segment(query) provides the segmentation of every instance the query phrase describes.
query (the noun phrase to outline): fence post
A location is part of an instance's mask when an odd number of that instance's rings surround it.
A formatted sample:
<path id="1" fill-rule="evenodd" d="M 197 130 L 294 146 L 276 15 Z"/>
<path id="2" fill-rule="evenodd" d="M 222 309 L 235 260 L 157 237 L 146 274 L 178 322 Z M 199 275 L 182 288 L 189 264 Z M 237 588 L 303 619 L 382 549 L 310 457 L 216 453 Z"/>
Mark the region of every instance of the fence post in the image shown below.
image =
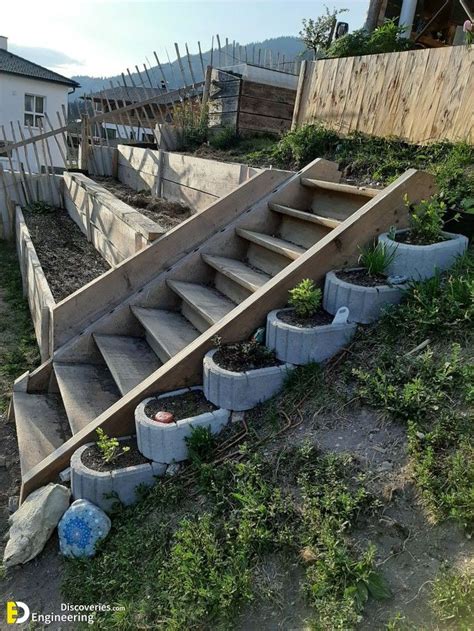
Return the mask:
<path id="1" fill-rule="evenodd" d="M 292 121 L 291 130 L 295 130 L 297 128 L 298 124 L 299 111 L 300 111 L 302 95 L 304 89 L 305 77 L 306 73 L 307 61 L 303 60 L 301 64 L 296 95 L 294 108 Z"/>
<path id="2" fill-rule="evenodd" d="M 87 114 L 83 114 L 82 117 L 81 128 L 80 151 L 80 155 L 79 168 L 83 170 L 87 170 L 88 161 L 89 139 L 89 117 Z"/>

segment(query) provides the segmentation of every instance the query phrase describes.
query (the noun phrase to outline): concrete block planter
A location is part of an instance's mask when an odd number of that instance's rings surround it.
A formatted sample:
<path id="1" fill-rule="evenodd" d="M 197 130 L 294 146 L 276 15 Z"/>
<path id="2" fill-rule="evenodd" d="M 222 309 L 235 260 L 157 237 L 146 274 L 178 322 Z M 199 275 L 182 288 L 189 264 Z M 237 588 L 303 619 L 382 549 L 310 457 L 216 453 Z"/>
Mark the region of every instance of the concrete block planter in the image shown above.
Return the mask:
<path id="1" fill-rule="evenodd" d="M 266 346 L 274 350 L 279 360 L 293 364 L 302 365 L 313 362 L 322 362 L 332 357 L 345 346 L 349 343 L 355 333 L 357 325 L 346 320 L 350 312 L 342 306 L 332 323 L 310 327 L 299 327 L 285 322 L 278 318 L 278 313 L 284 311 L 288 312 L 294 310 L 290 308 L 271 311 L 267 316 L 266 339 Z M 344 316 L 337 319 L 343 309 L 345 309 Z"/>
<path id="2" fill-rule="evenodd" d="M 250 409 L 270 398 L 280 390 L 289 371 L 294 367 L 290 364 L 285 364 L 273 366 L 242 372 L 236 372 L 224 369 L 217 365 L 213 358 L 216 348 L 206 354 L 203 361 L 204 375 L 204 393 L 207 399 L 216 405 L 235 411 L 242 411 Z"/>
<path id="3" fill-rule="evenodd" d="M 185 439 L 192 434 L 192 428 L 203 427 L 209 427 L 212 433 L 217 433 L 230 421 L 230 411 L 226 409 L 218 409 L 212 412 L 208 412 L 167 424 L 158 422 L 148 417 L 145 413 L 145 408 L 148 403 L 156 399 L 164 399 L 181 395 L 191 391 L 202 390 L 202 387 L 191 387 L 163 394 L 157 397 L 152 397 L 140 402 L 135 411 L 135 420 L 138 448 L 144 456 L 156 462 L 169 464 L 186 460 L 188 456 L 188 451 Z"/>
<path id="4" fill-rule="evenodd" d="M 71 478 L 72 494 L 74 499 L 87 499 L 104 510 L 109 510 L 117 498 L 106 497 L 112 493 L 116 494 L 122 503 L 126 505 L 133 504 L 136 500 L 136 488 L 142 484 L 150 486 L 154 483 L 156 477 L 165 475 L 166 464 L 153 462 L 121 468 L 106 472 L 97 471 L 86 466 L 82 461 L 82 453 L 94 443 L 89 443 L 79 448 L 73 455 L 71 459 Z"/>
<path id="5" fill-rule="evenodd" d="M 349 321 L 365 324 L 372 323 L 380 318 L 383 310 L 386 306 L 400 303 L 407 284 L 381 285 L 373 287 L 353 284 L 338 278 L 335 270 L 326 274 L 323 303 L 324 309 L 334 315 L 342 305 L 349 309 Z"/>
<path id="6" fill-rule="evenodd" d="M 431 245 L 417 245 L 395 241 L 386 233 L 379 235 L 379 242 L 383 243 L 388 254 L 394 253 L 394 257 L 386 272 L 390 275 L 401 275 L 413 280 L 427 279 L 435 275 L 437 271 L 443 271 L 449 269 L 454 263 L 456 258 L 468 248 L 468 239 L 465 235 L 443 232 L 445 240 Z M 396 234 L 405 234 L 408 230 L 400 230 Z"/>

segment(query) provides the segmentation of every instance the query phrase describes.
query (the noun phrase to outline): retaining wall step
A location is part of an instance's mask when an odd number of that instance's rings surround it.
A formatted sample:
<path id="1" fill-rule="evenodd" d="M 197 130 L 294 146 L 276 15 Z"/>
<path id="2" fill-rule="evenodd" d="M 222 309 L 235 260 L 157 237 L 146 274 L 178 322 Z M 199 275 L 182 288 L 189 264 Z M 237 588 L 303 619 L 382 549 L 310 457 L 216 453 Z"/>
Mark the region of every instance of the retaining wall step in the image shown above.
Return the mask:
<path id="1" fill-rule="evenodd" d="M 236 307 L 236 304 L 215 290 L 199 284 L 185 282 L 168 280 L 166 284 L 176 293 L 195 311 L 211 326 L 216 323 Z"/>
<path id="2" fill-rule="evenodd" d="M 336 219 L 317 215 L 309 211 L 305 211 L 270 202 L 269 207 L 272 211 L 291 217 L 329 228 L 332 229 L 338 227 L 342 222 Z"/>
<path id="3" fill-rule="evenodd" d="M 381 190 L 360 186 L 362 187 L 342 183 L 326 181 L 302 177 L 301 180 L 301 184 L 311 188 L 337 192 L 344 194 L 356 195 L 368 198 L 372 198 L 381 192 Z"/>
<path id="4" fill-rule="evenodd" d="M 92 364 L 66 364 L 54 363 L 54 369 L 65 408 L 73 434 L 78 432 L 117 401 L 120 397 L 120 393 L 110 373 L 105 366 Z"/>
<path id="5" fill-rule="evenodd" d="M 265 234 L 244 229 L 237 228 L 236 233 L 241 237 L 249 241 L 286 257 L 292 260 L 295 260 L 307 250 L 295 244 L 285 240 Z"/>
<path id="6" fill-rule="evenodd" d="M 135 306 L 131 308 L 133 313 L 141 323 L 145 329 L 148 342 L 163 363 L 177 354 L 200 335 L 199 331 L 192 326 L 187 319 L 177 312 L 139 307 Z"/>
<path id="7" fill-rule="evenodd" d="M 224 257 L 208 255 L 204 254 L 203 259 L 205 262 L 219 272 L 252 292 L 255 291 L 265 284 L 272 277 L 262 272 L 258 271 L 247 265 L 241 261 Z"/>
<path id="8" fill-rule="evenodd" d="M 95 340 L 108 367 L 122 395 L 124 395 L 135 387 L 161 366 L 162 364 L 145 339 L 128 336 L 104 335 L 94 335 Z"/>
<path id="9" fill-rule="evenodd" d="M 24 392 L 13 392 L 13 404 L 20 458 L 21 473 L 24 475 L 56 449 L 60 447 L 71 435 L 67 417 L 59 395 L 41 394 L 31 394 Z"/>

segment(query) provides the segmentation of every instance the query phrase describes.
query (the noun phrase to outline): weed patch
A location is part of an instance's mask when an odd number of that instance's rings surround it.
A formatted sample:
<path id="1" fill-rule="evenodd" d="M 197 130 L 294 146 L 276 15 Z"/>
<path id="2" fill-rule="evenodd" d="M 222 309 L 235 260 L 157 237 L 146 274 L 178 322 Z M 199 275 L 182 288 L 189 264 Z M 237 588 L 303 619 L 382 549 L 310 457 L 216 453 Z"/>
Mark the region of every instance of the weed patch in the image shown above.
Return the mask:
<path id="1" fill-rule="evenodd" d="M 2 340 L 0 347 L 0 412 L 4 412 L 7 406 L 13 382 L 19 375 L 32 368 L 39 363 L 39 354 L 27 303 L 23 296 L 21 278 L 15 249 L 13 245 L 5 241 L 0 241 L 0 309 L 0 336 Z"/>

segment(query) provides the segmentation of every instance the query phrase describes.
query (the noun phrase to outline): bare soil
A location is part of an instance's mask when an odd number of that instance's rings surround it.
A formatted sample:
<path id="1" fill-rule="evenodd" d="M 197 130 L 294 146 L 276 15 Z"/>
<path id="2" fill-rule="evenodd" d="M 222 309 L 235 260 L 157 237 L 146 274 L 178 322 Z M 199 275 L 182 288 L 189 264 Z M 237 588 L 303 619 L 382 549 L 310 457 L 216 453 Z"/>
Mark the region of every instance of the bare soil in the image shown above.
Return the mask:
<path id="1" fill-rule="evenodd" d="M 105 462 L 103 458 L 102 454 L 96 444 L 90 446 L 82 453 L 81 458 L 82 463 L 87 467 L 96 471 L 103 472 L 109 472 L 115 470 L 147 463 L 151 462 L 138 451 L 136 438 L 131 438 L 119 442 L 119 455 L 110 462 Z M 124 453 L 123 448 L 129 448 Z"/>
<path id="2" fill-rule="evenodd" d="M 360 268 L 362 269 L 346 270 L 340 270 L 336 272 L 337 278 L 346 282 L 361 286 L 370 287 L 385 286 L 388 284 L 386 275 L 378 274 L 370 275 L 367 270 Z"/>
<path id="3" fill-rule="evenodd" d="M 276 357 L 275 352 L 262 345 L 254 342 L 241 342 L 222 345 L 213 357 L 214 362 L 223 369 L 236 372 L 241 372 L 279 365 L 282 363 Z"/>
<path id="4" fill-rule="evenodd" d="M 415 245 L 431 245 L 442 242 L 448 240 L 448 237 L 442 236 L 438 239 L 436 241 L 417 238 L 414 236 L 411 230 L 406 231 L 397 233 L 396 232 L 394 242 Z"/>
<path id="5" fill-rule="evenodd" d="M 173 414 L 175 421 L 181 420 L 209 412 L 215 411 L 217 407 L 211 403 L 204 397 L 203 392 L 199 390 L 190 392 L 184 394 L 163 399 L 155 399 L 149 402 L 145 407 L 145 413 L 150 419 L 154 419 L 155 415 L 162 410 Z"/>
<path id="6" fill-rule="evenodd" d="M 60 301 L 110 269 L 110 265 L 104 260 L 64 209 L 55 208 L 48 212 L 41 213 L 24 210 L 24 216 L 27 225 L 43 270 L 55 300 Z"/>
<path id="7" fill-rule="evenodd" d="M 144 190 L 137 192 L 114 178 L 94 176 L 95 181 L 111 192 L 119 199 L 141 213 L 157 223 L 163 230 L 167 231 L 178 225 L 186 219 L 191 216 L 192 212 L 190 208 L 180 203 L 166 200 L 152 195 L 150 191 Z"/>
<path id="8" fill-rule="evenodd" d="M 328 313 L 322 308 L 321 308 L 311 316 L 307 318 L 304 318 L 297 316 L 294 309 L 286 311 L 280 311 L 276 314 L 278 319 L 288 324 L 301 328 L 311 328 L 332 323 L 334 317 Z"/>

